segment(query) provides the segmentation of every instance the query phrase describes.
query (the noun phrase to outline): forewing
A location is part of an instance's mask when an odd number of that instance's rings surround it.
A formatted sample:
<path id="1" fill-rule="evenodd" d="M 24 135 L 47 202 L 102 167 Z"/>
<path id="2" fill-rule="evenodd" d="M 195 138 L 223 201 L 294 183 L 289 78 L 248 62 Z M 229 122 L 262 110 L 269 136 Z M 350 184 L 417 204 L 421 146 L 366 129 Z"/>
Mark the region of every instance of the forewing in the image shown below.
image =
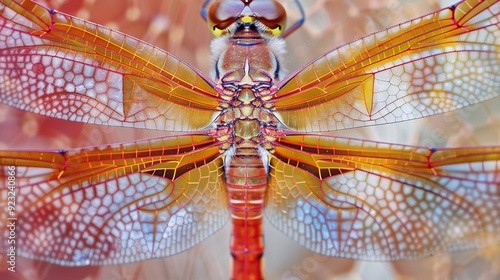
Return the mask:
<path id="1" fill-rule="evenodd" d="M 153 129 L 171 131 L 192 131 L 207 127 L 215 117 L 219 95 L 213 88 L 215 84 L 198 71 L 167 52 L 134 38 L 98 25 L 49 9 L 29 1 L 18 2 L 9 0 L 4 0 L 0 5 L 0 102 L 12 106 L 39 114 L 63 119 L 88 123 Z"/>
<path id="2" fill-rule="evenodd" d="M 147 140 L 126 144 L 78 150 L 46 152 L 0 151 L 0 164 L 2 168 L 0 188 L 1 194 L 0 206 L 7 210 L 9 198 L 15 196 L 17 201 L 14 210 L 9 213 L 2 211 L 1 219 L 15 218 L 16 230 L 15 238 L 17 254 L 21 256 L 66 265 L 103 265 L 132 262 L 173 255 L 193 246 L 223 226 L 229 218 L 221 155 L 215 141 L 210 136 L 184 136 Z M 15 180 L 15 194 L 9 192 L 9 181 Z M 4 227 L 1 232 L 5 241 L 9 235 L 9 228 Z M 7 253 L 7 241 L 0 244 L 0 250 Z M 15 167 L 15 174 L 9 173 Z"/>
<path id="3" fill-rule="evenodd" d="M 267 197 L 266 215 L 273 225 L 307 248 L 317 253 L 332 256 L 368 260 L 390 261 L 425 257 L 440 252 L 457 251 L 500 243 L 500 147 L 437 149 L 387 144 L 342 138 L 313 136 L 288 136 L 280 139 L 275 145 L 276 150 L 271 159 L 269 186 Z"/>
<path id="4" fill-rule="evenodd" d="M 276 110 L 285 125 L 289 128 L 303 132 L 313 132 L 328 131 L 379 124 L 391 123 L 433 115 L 450 111 L 499 96 L 500 90 L 500 22 L 500 2 L 493 0 L 482 1 L 468 0 L 453 6 L 373 34 L 329 52 L 315 60 L 290 76 L 278 85 L 279 90 L 274 101 Z"/>

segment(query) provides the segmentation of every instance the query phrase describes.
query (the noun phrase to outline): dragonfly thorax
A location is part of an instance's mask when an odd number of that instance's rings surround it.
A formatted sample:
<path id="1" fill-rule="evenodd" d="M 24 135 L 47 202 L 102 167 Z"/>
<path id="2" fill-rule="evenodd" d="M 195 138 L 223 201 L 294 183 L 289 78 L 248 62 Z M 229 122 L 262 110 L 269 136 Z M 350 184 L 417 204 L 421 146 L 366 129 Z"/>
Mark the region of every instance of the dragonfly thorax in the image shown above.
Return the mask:
<path id="1" fill-rule="evenodd" d="M 281 133 L 278 127 L 280 124 L 279 120 L 274 115 L 272 109 L 274 105 L 268 101 L 270 97 L 271 88 L 267 86 L 256 85 L 252 86 L 248 85 L 237 87 L 232 96 L 227 95 L 226 98 L 232 98 L 226 102 L 222 102 L 219 107 L 222 111 L 215 123 L 215 128 L 212 132 L 212 135 L 222 141 L 221 150 L 226 150 L 230 148 L 248 148 L 260 146 L 268 150 L 274 149 L 270 143 Z M 233 92 L 226 88 L 223 92 L 227 94 Z"/>
<path id="2" fill-rule="evenodd" d="M 279 61 L 283 46 L 281 39 L 269 40 L 262 37 L 256 30 L 242 30 L 241 32 L 237 32 L 230 38 L 219 38 L 214 40 L 212 47 L 215 63 L 214 67 L 215 79 L 218 83 L 218 88 L 222 98 L 219 108 L 222 112 L 216 120 L 213 135 L 223 142 L 220 149 L 260 147 L 272 152 L 273 147 L 270 143 L 280 134 L 278 127 L 280 123 L 273 112 L 274 104 L 270 101 L 275 92 L 274 86 L 283 74 Z"/>

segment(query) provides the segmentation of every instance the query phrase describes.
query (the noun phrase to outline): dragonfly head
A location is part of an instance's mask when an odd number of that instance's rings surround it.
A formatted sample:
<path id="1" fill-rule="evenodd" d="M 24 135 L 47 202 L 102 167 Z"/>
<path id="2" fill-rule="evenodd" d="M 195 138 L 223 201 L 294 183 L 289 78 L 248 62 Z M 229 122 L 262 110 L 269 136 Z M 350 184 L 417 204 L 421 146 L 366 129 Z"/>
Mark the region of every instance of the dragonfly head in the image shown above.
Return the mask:
<path id="1" fill-rule="evenodd" d="M 217 36 L 223 36 L 232 34 L 236 30 L 240 28 L 250 29 L 255 28 L 263 35 L 268 37 L 280 35 L 284 29 L 286 20 L 286 12 L 284 8 L 278 1 L 270 0 L 217 0 L 210 5 L 208 12 L 208 21 L 211 31 Z"/>

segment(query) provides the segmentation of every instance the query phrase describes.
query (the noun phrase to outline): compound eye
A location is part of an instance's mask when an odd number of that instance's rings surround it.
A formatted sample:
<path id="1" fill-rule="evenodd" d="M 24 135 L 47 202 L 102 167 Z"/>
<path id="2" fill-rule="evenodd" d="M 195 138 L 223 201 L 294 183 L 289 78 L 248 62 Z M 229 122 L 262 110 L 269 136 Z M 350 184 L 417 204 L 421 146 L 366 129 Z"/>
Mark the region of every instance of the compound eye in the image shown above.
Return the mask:
<path id="1" fill-rule="evenodd" d="M 279 36 L 284 29 L 286 21 L 286 12 L 284 8 L 278 1 L 270 0 L 254 0 L 248 5 L 258 20 L 260 22 L 270 29 L 270 30 L 274 36 Z"/>
<path id="2" fill-rule="evenodd" d="M 219 0 L 210 5 L 208 12 L 208 23 L 211 30 L 216 36 L 222 36 L 227 32 L 227 28 L 238 20 L 238 18 L 245 7 L 244 3 L 240 1 L 228 0 Z"/>

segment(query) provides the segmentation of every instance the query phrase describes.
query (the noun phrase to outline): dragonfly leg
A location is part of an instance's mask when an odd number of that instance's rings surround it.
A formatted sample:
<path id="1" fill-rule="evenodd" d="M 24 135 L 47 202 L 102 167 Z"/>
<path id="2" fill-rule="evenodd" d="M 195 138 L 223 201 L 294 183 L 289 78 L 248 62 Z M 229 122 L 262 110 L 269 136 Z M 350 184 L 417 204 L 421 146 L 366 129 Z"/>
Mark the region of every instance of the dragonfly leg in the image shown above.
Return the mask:
<path id="1" fill-rule="evenodd" d="M 285 38 L 294 32 L 300 27 L 302 26 L 305 20 L 305 13 L 302 5 L 299 0 L 294 0 L 295 4 L 296 3 L 301 15 L 301 18 L 298 20 L 291 26 L 284 31 L 281 35 L 282 38 Z"/>
<path id="2" fill-rule="evenodd" d="M 212 0 L 205 0 L 200 11 L 200 13 L 204 20 L 207 21 L 208 19 L 208 15 L 207 8 L 209 4 L 209 2 Z"/>

